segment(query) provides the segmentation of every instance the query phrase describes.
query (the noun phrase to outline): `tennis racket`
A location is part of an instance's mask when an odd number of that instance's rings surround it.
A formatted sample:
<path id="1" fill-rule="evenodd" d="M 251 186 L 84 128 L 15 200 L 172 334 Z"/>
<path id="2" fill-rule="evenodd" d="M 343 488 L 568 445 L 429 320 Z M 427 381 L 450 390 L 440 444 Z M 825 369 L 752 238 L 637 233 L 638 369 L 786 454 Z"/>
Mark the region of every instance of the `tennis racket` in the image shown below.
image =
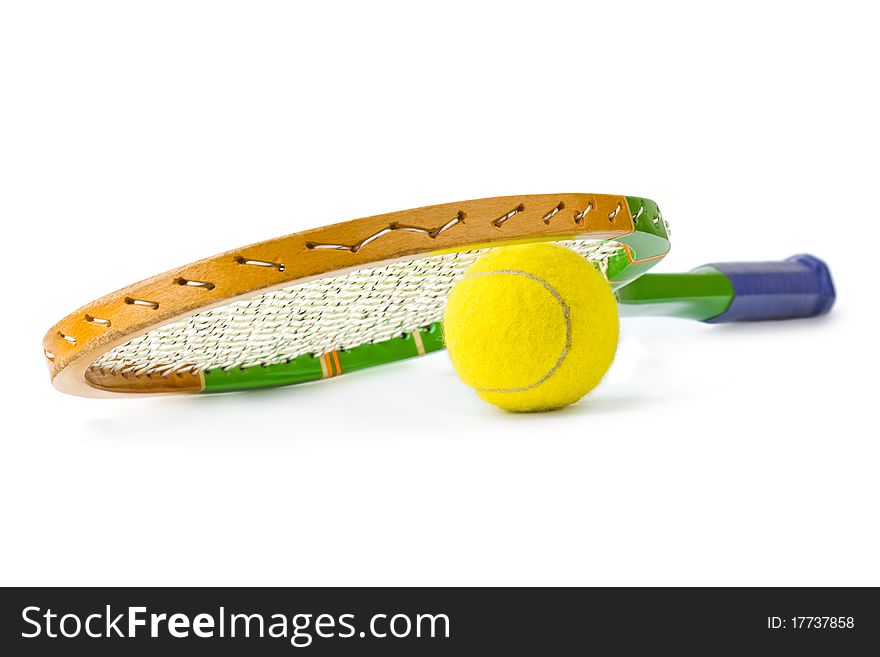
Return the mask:
<path id="1" fill-rule="evenodd" d="M 509 243 L 556 241 L 593 262 L 611 283 L 626 314 L 656 314 L 719 322 L 807 317 L 827 313 L 836 296 L 828 268 L 816 257 L 800 255 L 779 262 L 710 264 L 685 274 L 647 274 L 669 252 L 669 227 L 653 200 L 593 193 L 499 197 L 431 206 L 354 220 L 273 239 L 208 258 L 134 284 L 86 305 L 51 327 L 44 340 L 44 352 L 54 386 L 65 393 L 94 397 L 152 393 L 217 392 L 293 384 L 338 376 L 344 373 L 425 354 L 443 348 L 441 322 L 448 290 L 484 250 Z"/>

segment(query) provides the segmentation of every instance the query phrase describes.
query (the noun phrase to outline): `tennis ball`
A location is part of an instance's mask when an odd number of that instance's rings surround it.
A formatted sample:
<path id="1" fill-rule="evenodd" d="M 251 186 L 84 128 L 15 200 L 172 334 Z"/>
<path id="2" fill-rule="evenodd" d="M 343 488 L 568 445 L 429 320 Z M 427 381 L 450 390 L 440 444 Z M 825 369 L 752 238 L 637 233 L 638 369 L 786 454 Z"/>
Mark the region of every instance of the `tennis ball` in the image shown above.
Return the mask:
<path id="1" fill-rule="evenodd" d="M 444 320 L 444 338 L 456 373 L 484 400 L 506 410 L 524 412 L 557 409 L 577 401 L 597 385 L 612 362 L 618 341 L 619 325 L 616 300 L 607 280 L 583 257 L 564 247 L 547 242 L 495 248 L 474 262 L 449 293 Z"/>

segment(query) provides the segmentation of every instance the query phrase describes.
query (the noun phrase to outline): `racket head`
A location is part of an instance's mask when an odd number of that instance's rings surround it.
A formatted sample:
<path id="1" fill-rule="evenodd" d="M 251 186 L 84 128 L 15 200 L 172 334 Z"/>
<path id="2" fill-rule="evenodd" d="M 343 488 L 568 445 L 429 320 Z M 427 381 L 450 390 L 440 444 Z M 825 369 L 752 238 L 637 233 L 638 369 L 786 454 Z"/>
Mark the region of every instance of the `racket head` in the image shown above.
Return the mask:
<path id="1" fill-rule="evenodd" d="M 669 250 L 668 229 L 655 203 L 638 197 L 575 193 L 497 197 L 430 206 L 358 219 L 276 238 L 214 256 L 147 279 L 87 304 L 53 326 L 44 337 L 44 352 L 54 386 L 63 392 L 92 397 L 155 393 L 217 391 L 283 385 L 331 377 L 345 372 L 442 349 L 439 321 L 448 289 L 482 250 L 503 244 L 540 241 L 560 241 L 592 260 L 616 288 L 638 277 L 659 261 Z"/>

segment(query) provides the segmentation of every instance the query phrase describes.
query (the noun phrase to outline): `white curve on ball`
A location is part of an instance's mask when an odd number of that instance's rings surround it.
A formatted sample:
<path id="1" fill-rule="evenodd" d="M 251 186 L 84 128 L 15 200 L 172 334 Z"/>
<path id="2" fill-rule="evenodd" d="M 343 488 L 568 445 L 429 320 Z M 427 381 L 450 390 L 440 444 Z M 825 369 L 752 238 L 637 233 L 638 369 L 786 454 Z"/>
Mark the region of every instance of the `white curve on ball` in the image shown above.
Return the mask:
<path id="1" fill-rule="evenodd" d="M 514 388 L 476 388 L 476 392 L 493 393 L 507 393 L 524 392 L 536 388 L 552 376 L 561 366 L 571 346 L 571 332 L 570 309 L 552 285 L 539 277 L 524 271 L 512 269 L 508 270 L 497 270 L 470 274 L 462 278 L 462 281 L 472 278 L 497 275 L 507 275 L 520 276 L 540 284 L 552 295 L 559 305 L 562 311 L 565 327 L 565 344 L 555 364 L 542 376 L 535 382 L 525 386 Z"/>

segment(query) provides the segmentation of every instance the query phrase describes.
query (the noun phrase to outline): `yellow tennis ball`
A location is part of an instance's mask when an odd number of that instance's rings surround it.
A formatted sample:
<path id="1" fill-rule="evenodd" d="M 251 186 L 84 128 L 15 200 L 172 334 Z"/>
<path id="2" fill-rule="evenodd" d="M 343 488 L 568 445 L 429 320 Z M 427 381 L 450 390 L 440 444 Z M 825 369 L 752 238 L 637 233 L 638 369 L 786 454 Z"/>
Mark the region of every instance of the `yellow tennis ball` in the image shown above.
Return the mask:
<path id="1" fill-rule="evenodd" d="M 484 400 L 509 411 L 539 411 L 559 408 L 577 401 L 597 385 L 612 362 L 618 341 L 619 325 L 616 300 L 607 280 L 583 257 L 562 246 L 546 243 L 537 243 L 496 248 L 479 258 L 450 291 L 444 319 L 444 338 L 454 367 L 460 378 Z"/>

